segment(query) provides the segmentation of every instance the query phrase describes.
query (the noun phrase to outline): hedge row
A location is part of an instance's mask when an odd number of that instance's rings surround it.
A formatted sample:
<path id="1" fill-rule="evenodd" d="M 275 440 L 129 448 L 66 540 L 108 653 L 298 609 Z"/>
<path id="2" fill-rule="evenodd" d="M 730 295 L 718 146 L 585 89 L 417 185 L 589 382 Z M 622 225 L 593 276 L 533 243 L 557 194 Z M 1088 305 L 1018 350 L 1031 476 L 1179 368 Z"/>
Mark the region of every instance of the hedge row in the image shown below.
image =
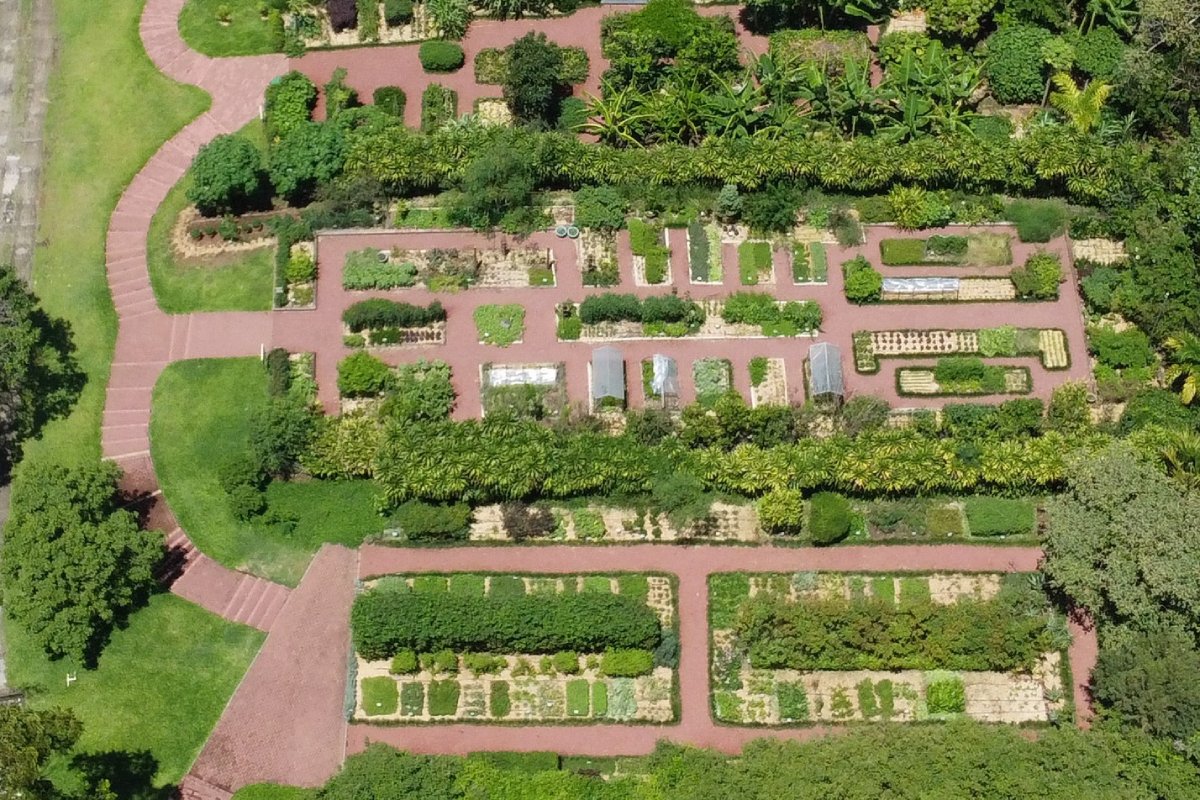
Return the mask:
<path id="1" fill-rule="evenodd" d="M 367 329 L 388 328 L 418 328 L 446 319 L 446 312 L 440 302 L 435 300 L 426 307 L 379 298 L 373 298 L 350 305 L 343 313 L 343 321 L 355 334 Z"/>
<path id="2" fill-rule="evenodd" d="M 1031 669 L 1042 654 L 1056 646 L 1047 627 L 1047 614 L 1031 612 L 1031 600 L 1015 589 L 990 600 L 965 599 L 943 606 L 926 599 L 895 604 L 874 599 L 856 600 L 835 599 L 792 602 L 776 596 L 761 595 L 743 603 L 735 628 L 740 643 L 748 653 L 752 667 L 762 669 L 833 670 L 890 670 L 913 669 L 990 670 L 1007 671 Z"/>
<path id="3" fill-rule="evenodd" d="M 705 313 L 698 303 L 673 295 L 657 295 L 641 299 L 631 294 L 603 294 L 588 296 L 579 306 L 579 316 L 584 324 L 592 324 L 623 321 L 649 323 L 661 322 L 666 323 L 685 322 L 698 327 L 705 320 Z"/>
<path id="4" fill-rule="evenodd" d="M 430 595 L 376 588 L 358 596 L 350 613 L 355 650 L 369 660 L 389 658 L 406 649 L 424 652 L 446 650 L 507 653 L 553 653 L 561 651 L 597 652 L 608 650 L 654 650 L 660 639 L 659 617 L 642 600 L 615 594 L 586 593 L 569 595 L 505 596 Z"/>

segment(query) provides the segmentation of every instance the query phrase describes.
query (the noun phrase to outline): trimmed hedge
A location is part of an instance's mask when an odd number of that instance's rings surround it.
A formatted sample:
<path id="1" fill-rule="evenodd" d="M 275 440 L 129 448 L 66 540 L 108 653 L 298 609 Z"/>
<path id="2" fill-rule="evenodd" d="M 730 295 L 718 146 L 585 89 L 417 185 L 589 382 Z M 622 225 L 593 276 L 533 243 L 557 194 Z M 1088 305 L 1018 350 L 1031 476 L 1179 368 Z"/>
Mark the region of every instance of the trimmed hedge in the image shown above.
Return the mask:
<path id="1" fill-rule="evenodd" d="M 601 674 L 611 677 L 634 677 L 648 674 L 654 670 L 654 656 L 652 652 L 638 649 L 627 649 L 625 650 L 608 650 L 604 652 L 601 661 Z"/>
<path id="2" fill-rule="evenodd" d="M 851 521 L 851 511 L 849 501 L 842 495 L 831 492 L 818 492 L 809 499 L 808 534 L 815 545 L 826 545 L 835 543 L 845 538 L 849 532 Z"/>
<path id="3" fill-rule="evenodd" d="M 369 660 L 388 658 L 406 648 L 424 652 L 446 649 L 486 652 L 553 653 L 566 650 L 593 652 L 610 649 L 634 649 L 651 650 L 659 643 L 660 627 L 656 613 L 641 601 L 619 595 L 586 594 L 499 597 L 493 594 L 483 597 L 450 594 L 432 596 L 377 588 L 357 596 L 351 614 L 355 650 Z"/>
<path id="4" fill-rule="evenodd" d="M 446 505 L 425 503 L 418 500 L 411 500 L 399 506 L 391 517 L 392 525 L 402 530 L 407 540 L 459 540 L 467 538 L 472 515 L 471 507 L 464 503 Z"/>
<path id="5" fill-rule="evenodd" d="M 1009 583 L 991 600 L 965 599 L 946 605 L 934 604 L 927 594 L 895 605 L 872 599 L 812 599 L 792 602 L 777 596 L 759 595 L 742 603 L 734 628 L 755 669 L 838 670 L 880 670 L 931 669 L 1015 671 L 1032 669 L 1041 655 L 1055 646 L 1047 629 L 1047 615 L 1029 611 L 1043 608 L 1044 601 L 1029 588 Z"/>
<path id="6" fill-rule="evenodd" d="M 438 40 L 424 41 L 420 46 L 418 54 L 420 62 L 425 71 L 443 73 L 456 71 L 462 67 L 465 61 L 465 55 L 462 47 L 458 43 Z"/>
<path id="7" fill-rule="evenodd" d="M 630 294 L 613 294 L 590 295 L 580 304 L 578 316 L 584 324 L 592 324 L 623 321 L 649 323 L 686 323 L 690 328 L 697 327 L 703 323 L 705 316 L 703 309 L 696 303 L 673 294 L 652 296 L 642 299 Z"/>
<path id="8" fill-rule="evenodd" d="M 387 114 L 396 118 L 403 119 L 407 101 L 406 95 L 403 89 L 397 86 L 381 86 L 374 90 L 372 98 L 374 105 Z"/>
<path id="9" fill-rule="evenodd" d="M 353 332 L 358 333 L 368 329 L 392 327 L 397 328 L 418 328 L 446 319 L 446 313 L 440 302 L 435 300 L 425 307 L 379 298 L 373 298 L 350 305 L 343 313 L 343 321 Z"/>
<path id="10" fill-rule="evenodd" d="M 964 502 L 969 533 L 973 536 L 992 536 L 1029 535 L 1033 533 L 1036 523 L 1035 508 L 1032 502 L 1025 500 L 983 496 L 967 498 Z"/>

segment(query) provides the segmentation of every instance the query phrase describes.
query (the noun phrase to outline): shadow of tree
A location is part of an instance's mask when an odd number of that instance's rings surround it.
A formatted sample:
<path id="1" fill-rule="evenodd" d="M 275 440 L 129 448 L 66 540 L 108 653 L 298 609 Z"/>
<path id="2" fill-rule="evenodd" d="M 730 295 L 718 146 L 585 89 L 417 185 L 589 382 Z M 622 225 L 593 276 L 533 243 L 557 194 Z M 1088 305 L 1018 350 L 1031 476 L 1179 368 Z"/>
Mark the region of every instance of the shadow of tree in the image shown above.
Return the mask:
<path id="1" fill-rule="evenodd" d="M 158 771 L 158 760 L 148 751 L 108 751 L 89 753 L 79 753 L 72 758 L 72 766 L 82 774 L 87 785 L 94 789 L 103 780 L 108 780 L 111 792 L 120 800 L 172 800 L 177 797 L 176 786 L 157 787 L 153 782 Z"/>

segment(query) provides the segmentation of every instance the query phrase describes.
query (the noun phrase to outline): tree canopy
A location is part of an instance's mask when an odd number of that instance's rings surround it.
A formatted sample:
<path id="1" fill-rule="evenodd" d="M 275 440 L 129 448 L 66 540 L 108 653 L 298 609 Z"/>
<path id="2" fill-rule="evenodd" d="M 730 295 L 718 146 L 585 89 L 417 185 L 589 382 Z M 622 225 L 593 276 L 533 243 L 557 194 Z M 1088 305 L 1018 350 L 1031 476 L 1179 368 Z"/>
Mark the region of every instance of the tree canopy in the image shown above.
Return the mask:
<path id="1" fill-rule="evenodd" d="M 0 798 L 21 798 L 25 800 L 50 800 L 59 796 L 45 776 L 46 767 L 51 757 L 67 753 L 74 745 L 82 732 L 82 726 L 70 711 L 57 709 L 47 710 L 35 710 L 13 705 L 0 705 Z"/>
<path id="2" fill-rule="evenodd" d="M 0 483 L 4 480 L 20 456 L 22 442 L 37 435 L 49 420 L 67 413 L 82 389 L 85 377 L 75 360 L 75 350 L 70 327 L 64 320 L 52 318 L 38 307 L 37 298 L 25 288 L 10 266 L 0 265 Z"/>
<path id="3" fill-rule="evenodd" d="M 12 494 L 12 517 L 7 525 L 0 557 L 4 607 L 13 621 L 23 626 L 52 657 L 71 656 L 93 664 L 115 624 L 146 599 L 153 586 L 152 571 L 163 553 L 160 535 L 140 530 L 134 513 L 120 508 L 116 497 L 120 468 L 109 462 L 95 462 L 79 466 L 32 464 L 20 473 Z"/>

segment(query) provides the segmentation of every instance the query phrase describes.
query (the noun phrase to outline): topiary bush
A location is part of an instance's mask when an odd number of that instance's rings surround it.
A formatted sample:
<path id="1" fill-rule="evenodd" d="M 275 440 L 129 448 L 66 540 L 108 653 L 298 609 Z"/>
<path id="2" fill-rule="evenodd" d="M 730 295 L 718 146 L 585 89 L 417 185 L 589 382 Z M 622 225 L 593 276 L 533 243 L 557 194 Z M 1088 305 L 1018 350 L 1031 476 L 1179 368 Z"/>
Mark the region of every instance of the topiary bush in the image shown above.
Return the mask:
<path id="1" fill-rule="evenodd" d="M 882 274 L 874 268 L 866 258 L 861 255 L 853 259 L 843 263 L 844 289 L 847 299 L 856 304 L 864 304 L 878 302 L 882 295 Z"/>
<path id="2" fill-rule="evenodd" d="M 1042 53 L 1043 46 L 1053 36 L 1050 31 L 1035 26 L 1018 24 L 1002 27 L 986 39 L 986 58 L 984 64 L 984 71 L 991 92 L 997 101 L 1004 104 L 1040 102 L 1045 89 L 1046 69 Z"/>
<path id="3" fill-rule="evenodd" d="M 405 92 L 399 86 L 382 86 L 373 91 L 373 104 L 382 111 L 390 116 L 403 119 L 407 100 Z"/>
<path id="4" fill-rule="evenodd" d="M 254 144 L 244 137 L 236 135 L 220 135 L 201 147 L 190 168 L 193 181 L 187 192 L 187 197 L 204 216 L 241 213 L 260 200 L 265 176 L 262 155 Z"/>
<path id="5" fill-rule="evenodd" d="M 851 510 L 849 502 L 844 496 L 833 492 L 818 492 L 809 499 L 809 518 L 808 530 L 811 541 L 818 546 L 832 544 L 842 540 L 848 535 L 851 523 Z"/>
<path id="6" fill-rule="evenodd" d="M 465 55 L 462 47 L 458 43 L 439 40 L 430 40 L 422 43 L 419 48 L 418 56 L 424 71 L 442 73 L 455 71 L 461 68 L 465 61 Z"/>

